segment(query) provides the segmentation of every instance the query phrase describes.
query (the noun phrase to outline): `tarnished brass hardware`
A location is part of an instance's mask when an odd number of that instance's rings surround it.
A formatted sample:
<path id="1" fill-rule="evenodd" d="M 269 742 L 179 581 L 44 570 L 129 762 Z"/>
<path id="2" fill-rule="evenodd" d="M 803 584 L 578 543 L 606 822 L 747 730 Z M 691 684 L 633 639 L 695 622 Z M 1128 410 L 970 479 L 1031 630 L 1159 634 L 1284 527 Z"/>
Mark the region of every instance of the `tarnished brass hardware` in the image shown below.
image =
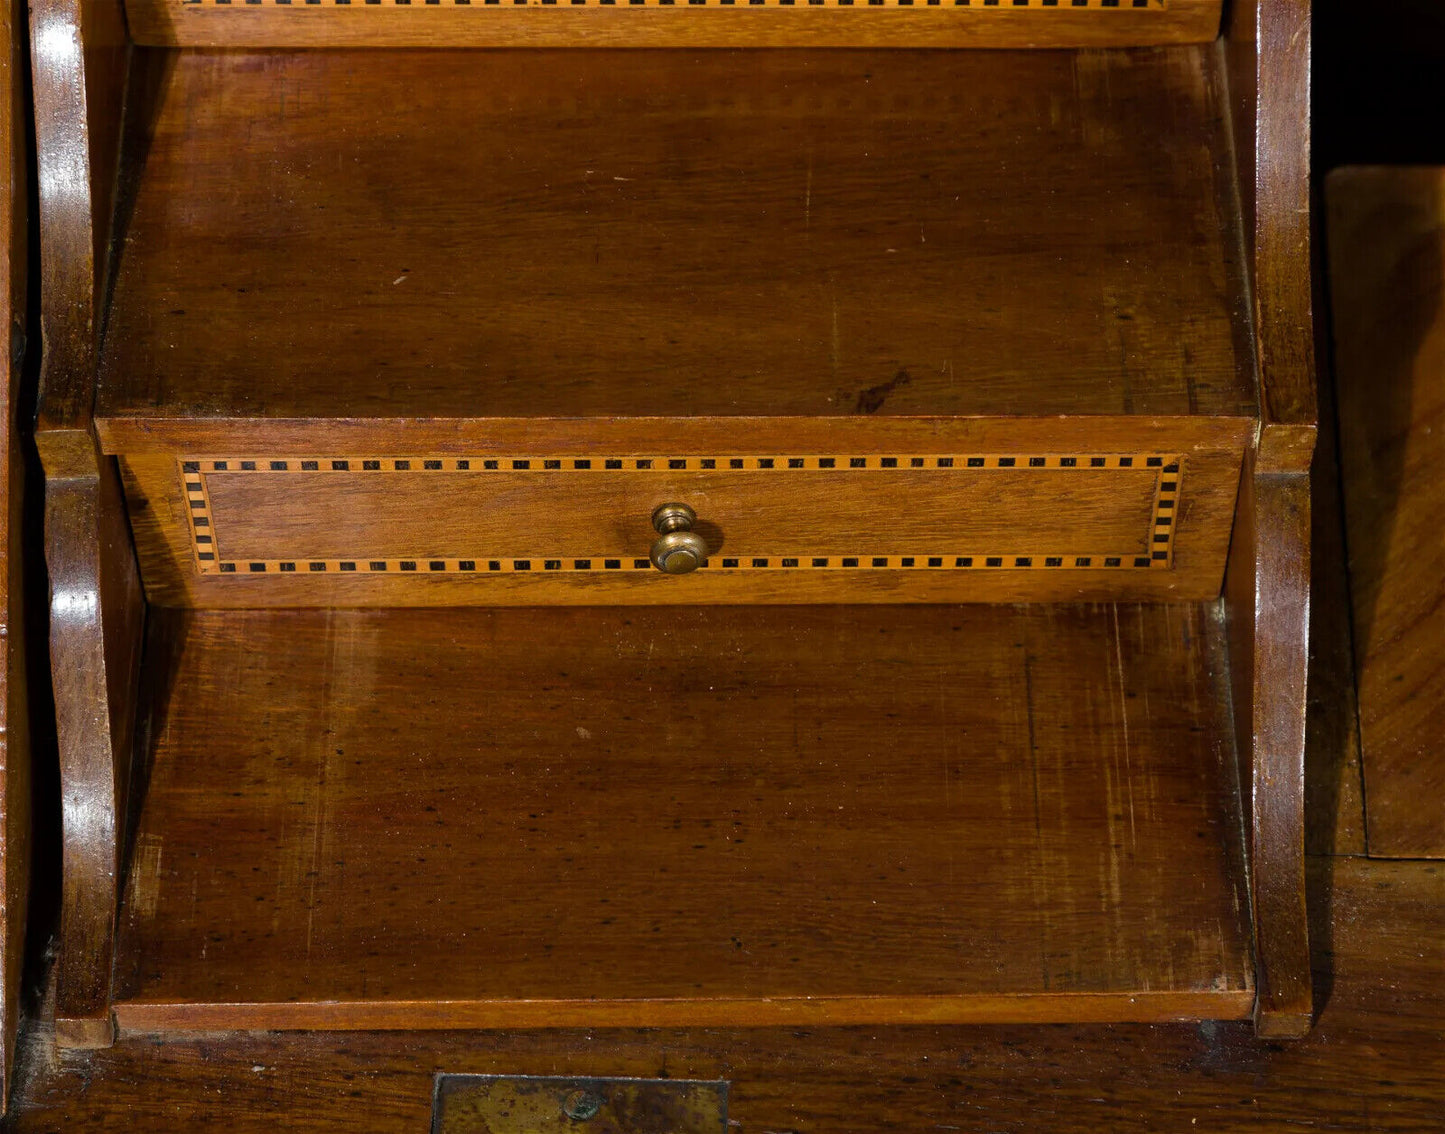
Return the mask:
<path id="1" fill-rule="evenodd" d="M 652 523 L 659 536 L 651 546 L 651 562 L 661 571 L 671 574 L 689 573 L 701 566 L 707 556 L 707 545 L 703 538 L 691 529 L 696 520 L 696 513 L 690 506 L 678 503 L 666 503 L 656 508 L 652 515 Z"/>
<path id="2" fill-rule="evenodd" d="M 432 1134 L 619 1134 L 727 1134 L 728 1083 L 722 1081 L 664 1080 L 442 1074 L 434 1081 Z"/>

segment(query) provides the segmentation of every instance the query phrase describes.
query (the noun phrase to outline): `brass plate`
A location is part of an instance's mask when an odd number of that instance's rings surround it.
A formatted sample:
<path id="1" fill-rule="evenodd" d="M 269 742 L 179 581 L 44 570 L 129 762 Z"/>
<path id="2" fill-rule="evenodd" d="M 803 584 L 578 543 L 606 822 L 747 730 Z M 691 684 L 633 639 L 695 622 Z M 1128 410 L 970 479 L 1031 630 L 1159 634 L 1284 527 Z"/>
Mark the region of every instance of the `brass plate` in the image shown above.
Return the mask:
<path id="1" fill-rule="evenodd" d="M 435 1081 L 432 1134 L 682 1134 L 725 1134 L 727 1123 L 727 1082 L 719 1081 L 471 1075 L 440 1074 Z"/>

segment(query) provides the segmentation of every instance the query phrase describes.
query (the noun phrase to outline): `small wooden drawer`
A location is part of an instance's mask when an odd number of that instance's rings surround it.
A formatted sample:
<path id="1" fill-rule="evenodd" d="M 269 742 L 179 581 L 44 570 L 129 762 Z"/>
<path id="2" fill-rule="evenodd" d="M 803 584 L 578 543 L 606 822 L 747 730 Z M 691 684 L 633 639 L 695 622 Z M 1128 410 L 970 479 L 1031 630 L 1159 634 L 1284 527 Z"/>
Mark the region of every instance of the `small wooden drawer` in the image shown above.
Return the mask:
<path id="1" fill-rule="evenodd" d="M 1209 597 L 1218 592 L 1238 472 L 1238 449 L 1213 440 L 1201 447 L 1200 424 L 1183 422 L 1170 437 L 1144 436 L 1133 446 L 1043 439 L 1029 446 L 1023 437 L 962 436 L 958 428 L 851 430 L 831 446 L 776 443 L 762 450 L 746 428 L 734 426 L 729 445 L 643 450 L 633 445 L 430 446 L 403 430 L 383 448 L 318 443 L 304 456 L 292 446 L 191 444 L 168 452 L 121 454 L 143 572 L 153 602 L 211 606 L 624 602 L 992 601 L 1021 599 Z M 655 508 L 674 501 L 692 508 L 707 557 L 687 576 L 665 576 L 649 557 Z"/>

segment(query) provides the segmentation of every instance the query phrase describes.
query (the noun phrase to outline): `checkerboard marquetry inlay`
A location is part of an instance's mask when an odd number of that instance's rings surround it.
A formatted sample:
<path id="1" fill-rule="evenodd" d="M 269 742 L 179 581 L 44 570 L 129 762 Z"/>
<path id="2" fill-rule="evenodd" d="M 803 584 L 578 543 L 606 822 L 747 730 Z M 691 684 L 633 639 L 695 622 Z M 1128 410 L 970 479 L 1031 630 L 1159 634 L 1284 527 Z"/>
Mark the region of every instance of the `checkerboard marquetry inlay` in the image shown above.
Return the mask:
<path id="1" fill-rule="evenodd" d="M 986 548 L 940 547 L 931 553 L 902 555 L 883 548 L 859 548 L 855 554 L 810 555 L 805 548 L 794 554 L 714 556 L 703 564 L 708 571 L 1033 570 L 1104 569 L 1113 570 L 1170 569 L 1184 462 L 1178 454 L 1015 454 L 897 455 L 549 456 L 295 457 L 189 458 L 179 461 L 196 569 L 201 575 L 243 576 L 415 574 L 420 575 L 461 575 L 635 572 L 653 570 L 647 556 L 600 549 L 596 554 L 508 555 L 506 549 L 479 547 L 463 556 L 375 556 L 362 547 L 344 558 L 247 559 L 226 556 L 224 531 L 218 531 L 207 479 L 217 474 L 297 478 L 319 475 L 424 477 L 435 472 L 475 476 L 479 492 L 486 492 L 486 477 L 500 473 L 545 477 L 648 473 L 660 475 L 696 472 L 783 477 L 799 471 L 881 476 L 908 470 L 927 470 L 961 476 L 984 476 L 1003 471 L 1062 477 L 1081 470 L 1150 471 L 1155 475 L 1147 554 L 1122 549 L 1118 554 L 1078 554 L 1067 549 L 1042 547 L 1023 555 Z"/>

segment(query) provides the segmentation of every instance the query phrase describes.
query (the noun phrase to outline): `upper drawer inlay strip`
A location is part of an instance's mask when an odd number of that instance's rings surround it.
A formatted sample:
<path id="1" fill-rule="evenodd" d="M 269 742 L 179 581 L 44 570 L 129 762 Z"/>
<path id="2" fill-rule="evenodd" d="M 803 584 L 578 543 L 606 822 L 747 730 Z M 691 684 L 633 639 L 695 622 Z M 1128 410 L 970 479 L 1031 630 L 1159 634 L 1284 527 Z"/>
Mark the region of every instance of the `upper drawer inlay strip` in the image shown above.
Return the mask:
<path id="1" fill-rule="evenodd" d="M 685 497 L 694 487 L 702 494 L 721 477 L 767 478 L 810 473 L 810 483 L 845 484 L 862 472 L 879 478 L 858 490 L 865 502 L 874 488 L 892 495 L 878 498 L 877 508 L 904 506 L 899 543 L 908 530 L 909 475 L 1038 477 L 1149 476 L 1144 485 L 1132 479 L 1132 492 L 1149 492 L 1147 528 L 1133 548 L 980 546 L 944 546 L 946 537 L 933 537 L 938 547 L 751 547 L 731 555 L 726 544 L 704 564 L 705 570 L 826 570 L 1169 569 L 1172 565 L 1184 461 L 1178 454 L 1016 454 L 620 456 L 401 456 L 182 458 L 179 463 L 196 570 L 203 575 L 237 576 L 306 573 L 404 573 L 452 575 L 537 572 L 622 572 L 651 570 L 644 543 L 608 541 L 612 546 L 558 547 L 540 552 L 500 546 L 455 546 L 451 541 L 470 538 L 458 514 L 489 504 L 489 485 L 515 494 L 519 482 L 557 492 L 559 478 L 597 485 L 610 474 L 634 481 L 656 475 L 662 495 Z M 323 550 L 319 537 L 309 554 L 296 554 L 311 524 L 318 528 L 337 511 L 335 500 L 308 499 L 305 491 L 332 480 L 327 474 L 343 477 L 358 507 L 367 505 L 369 483 L 386 495 L 397 476 L 417 480 L 405 493 L 429 546 L 383 550 L 362 546 Z M 212 488 L 219 475 L 248 507 L 251 544 L 236 550 L 227 542 L 227 522 L 219 523 Z M 302 519 L 287 530 L 288 550 L 278 556 L 257 549 L 272 544 L 266 518 L 283 505 Z M 1068 498 L 1041 484 L 1035 508 L 1066 508 Z M 458 496 L 458 473 L 469 492 L 474 482 L 479 496 Z M 246 495 L 245 484 L 266 485 L 265 494 Z M 765 538 L 782 543 L 789 533 L 780 531 Z M 510 495 L 508 507 L 526 509 Z M 429 495 L 428 476 L 438 489 Z"/>

